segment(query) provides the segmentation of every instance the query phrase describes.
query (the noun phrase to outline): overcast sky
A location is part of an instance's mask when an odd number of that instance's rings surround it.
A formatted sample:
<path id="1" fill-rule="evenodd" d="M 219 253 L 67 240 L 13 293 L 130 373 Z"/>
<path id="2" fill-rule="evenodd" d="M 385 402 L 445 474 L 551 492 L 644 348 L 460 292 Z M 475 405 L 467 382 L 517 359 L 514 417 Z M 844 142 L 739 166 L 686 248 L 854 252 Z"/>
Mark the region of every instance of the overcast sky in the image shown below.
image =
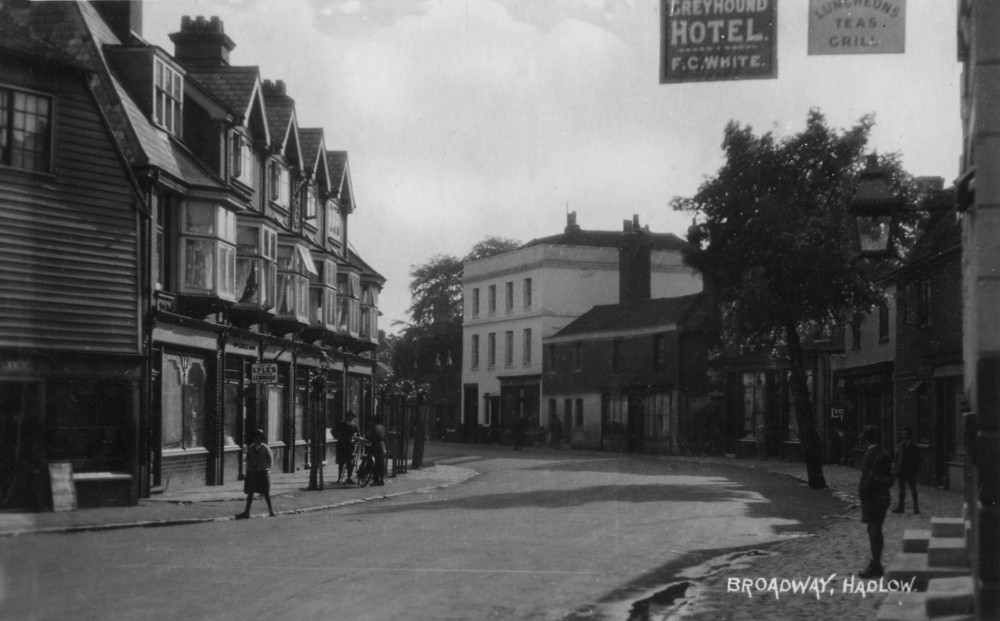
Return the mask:
<path id="1" fill-rule="evenodd" d="M 264 79 L 283 79 L 296 103 L 300 127 L 324 127 L 328 149 L 348 150 L 357 208 L 349 223 L 352 244 L 388 281 L 380 300 L 383 328 L 393 332 L 392 322 L 406 319 L 410 268 L 438 254 L 462 255 L 488 234 L 526 240 L 563 231 L 567 205 L 583 228 L 613 230 L 634 213 L 654 231 L 683 235 L 690 218 L 668 208 L 672 196 L 693 194 L 700 182 L 720 168 L 722 130 L 729 119 L 783 136 L 802 130 L 809 107 L 820 107 L 834 127 L 846 128 L 867 112 L 876 114 L 872 146 L 882 152 L 899 152 L 909 173 L 956 178 L 961 147 L 955 5 L 941 0 L 909 0 L 906 9 L 906 51 L 903 55 L 807 56 L 807 0 L 781 0 L 778 4 L 778 79 L 671 85 L 659 85 L 659 4 L 654 0 L 149 0 L 144 3 L 144 37 L 173 53 L 167 34 L 178 30 L 182 15 L 218 15 L 237 46 L 230 57 L 233 65 L 259 65 Z"/>

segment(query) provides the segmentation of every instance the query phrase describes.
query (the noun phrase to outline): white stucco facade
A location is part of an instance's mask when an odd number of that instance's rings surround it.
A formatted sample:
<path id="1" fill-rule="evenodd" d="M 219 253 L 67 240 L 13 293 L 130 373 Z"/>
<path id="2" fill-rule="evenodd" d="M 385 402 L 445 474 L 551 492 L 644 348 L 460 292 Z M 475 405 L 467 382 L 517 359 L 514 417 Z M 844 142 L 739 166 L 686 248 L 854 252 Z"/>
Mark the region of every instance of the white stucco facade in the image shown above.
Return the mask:
<path id="1" fill-rule="evenodd" d="M 595 305 L 612 304 L 619 302 L 619 270 L 617 246 L 556 243 L 535 243 L 492 257 L 468 263 L 464 266 L 463 285 L 464 312 L 463 331 L 463 422 L 471 414 L 468 403 L 473 387 L 476 394 L 475 414 L 478 424 L 490 424 L 488 398 L 500 395 L 501 378 L 508 382 L 538 383 L 537 402 L 531 411 L 542 412 L 541 387 L 543 368 L 542 339 L 552 335 Z M 675 297 L 702 291 L 701 278 L 684 264 L 679 250 L 654 250 L 651 254 L 651 297 Z M 491 339 L 494 343 L 492 363 L 490 357 Z"/>

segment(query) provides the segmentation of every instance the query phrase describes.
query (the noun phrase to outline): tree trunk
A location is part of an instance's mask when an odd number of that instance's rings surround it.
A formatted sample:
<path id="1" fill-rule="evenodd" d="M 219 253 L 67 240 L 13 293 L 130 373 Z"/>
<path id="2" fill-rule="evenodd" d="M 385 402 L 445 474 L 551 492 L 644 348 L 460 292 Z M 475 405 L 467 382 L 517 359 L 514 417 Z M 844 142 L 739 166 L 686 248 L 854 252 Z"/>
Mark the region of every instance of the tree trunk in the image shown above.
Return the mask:
<path id="1" fill-rule="evenodd" d="M 803 449 L 809 487 L 816 489 L 823 489 L 827 487 L 822 468 L 822 444 L 816 429 L 816 424 L 808 388 L 803 350 L 796 326 L 790 322 L 786 326 L 786 338 L 791 369 L 791 392 L 793 408 L 799 430 L 799 439 Z"/>

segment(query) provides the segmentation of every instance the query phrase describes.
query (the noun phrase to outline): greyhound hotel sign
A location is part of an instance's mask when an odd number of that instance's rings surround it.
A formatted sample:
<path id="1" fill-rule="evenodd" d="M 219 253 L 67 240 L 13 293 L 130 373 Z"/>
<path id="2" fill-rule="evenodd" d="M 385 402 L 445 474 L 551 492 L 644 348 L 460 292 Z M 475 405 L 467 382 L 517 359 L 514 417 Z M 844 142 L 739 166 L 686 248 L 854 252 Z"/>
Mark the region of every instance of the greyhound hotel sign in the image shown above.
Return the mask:
<path id="1" fill-rule="evenodd" d="M 777 0 L 661 0 L 661 34 L 660 83 L 668 83 L 773 78 L 777 78 L 777 55 L 776 44 Z"/>
<path id="2" fill-rule="evenodd" d="M 905 0 L 810 0 L 808 55 L 844 54 L 905 53 Z"/>

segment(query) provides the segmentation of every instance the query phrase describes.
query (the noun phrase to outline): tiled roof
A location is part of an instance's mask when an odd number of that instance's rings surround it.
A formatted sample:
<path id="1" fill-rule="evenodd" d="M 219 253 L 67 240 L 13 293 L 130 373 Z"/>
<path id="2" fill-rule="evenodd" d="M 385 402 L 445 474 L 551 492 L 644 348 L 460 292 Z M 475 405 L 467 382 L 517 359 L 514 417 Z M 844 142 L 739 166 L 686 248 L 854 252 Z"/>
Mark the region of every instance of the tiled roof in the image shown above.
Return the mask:
<path id="1" fill-rule="evenodd" d="M 347 166 L 347 159 L 348 155 L 346 151 L 331 151 L 327 150 L 327 160 L 330 171 L 331 186 L 335 190 L 340 189 Z"/>
<path id="2" fill-rule="evenodd" d="M 700 326 L 709 320 L 708 296 L 702 293 L 678 297 L 649 299 L 629 304 L 600 305 L 592 308 L 559 331 L 554 336 L 558 337 L 582 335 L 620 330 L 624 331 L 677 324 L 679 328 Z"/>
<path id="3" fill-rule="evenodd" d="M 299 134 L 301 149 L 305 163 L 305 167 L 311 171 L 320 155 L 319 151 L 323 144 L 324 132 L 323 128 L 299 128 Z"/>
<path id="4" fill-rule="evenodd" d="M 210 69 L 196 68 L 191 68 L 187 75 L 206 88 L 229 108 L 241 115 L 247 116 L 250 105 L 252 94 L 259 75 L 259 68 L 254 66 L 233 67 L 214 67 Z"/>
<path id="5" fill-rule="evenodd" d="M 48 64 L 52 64 L 79 70 L 86 70 L 86 65 L 76 60 L 58 48 L 45 41 L 34 33 L 27 24 L 15 23 L 18 17 L 0 4 L 0 50 L 43 61 Z"/>
<path id="6" fill-rule="evenodd" d="M 542 245 L 595 246 L 600 247 L 618 247 L 622 245 L 626 235 L 632 234 L 619 231 L 603 231 L 578 230 L 565 232 L 561 234 L 534 239 L 526 243 L 523 247 Z M 651 248 L 655 250 L 673 250 L 680 251 L 688 244 L 676 235 L 669 233 L 646 233 L 651 243 Z"/>
<path id="7" fill-rule="evenodd" d="M 295 100 L 285 95 L 273 93 L 268 93 L 265 89 L 264 96 L 270 134 L 273 141 L 283 140 L 287 134 L 295 107 Z M 280 146 L 285 147 L 284 142 Z"/>
<path id="8" fill-rule="evenodd" d="M 349 245 L 348 248 L 348 262 L 352 264 L 360 270 L 362 275 L 376 279 L 383 285 L 386 279 L 360 257 L 356 251 Z"/>

